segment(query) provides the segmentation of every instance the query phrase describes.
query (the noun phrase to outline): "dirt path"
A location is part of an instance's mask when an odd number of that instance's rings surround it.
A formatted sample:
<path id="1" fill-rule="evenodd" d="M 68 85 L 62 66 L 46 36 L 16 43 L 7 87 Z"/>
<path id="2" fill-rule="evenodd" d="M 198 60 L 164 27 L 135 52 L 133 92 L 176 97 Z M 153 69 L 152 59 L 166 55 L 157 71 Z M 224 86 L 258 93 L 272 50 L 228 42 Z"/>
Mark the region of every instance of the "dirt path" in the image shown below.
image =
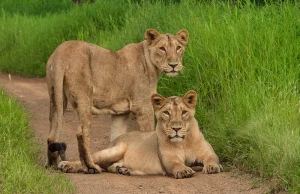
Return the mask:
<path id="1" fill-rule="evenodd" d="M 231 172 L 224 172 L 219 174 L 207 175 L 197 172 L 194 178 L 179 180 L 164 176 L 145 176 L 141 177 L 133 176 L 125 176 L 107 173 L 103 173 L 99 175 L 75 174 L 66 174 L 73 182 L 77 189 L 77 193 L 86 193 L 90 194 L 99 193 L 177 193 L 183 194 L 185 193 L 210 194 L 233 194 L 237 193 L 254 194 L 258 194 L 265 193 L 269 187 L 265 186 L 258 188 L 253 188 L 252 180 L 246 175 L 238 175 Z M 10 94 L 17 97 L 20 102 L 25 105 L 26 111 L 31 115 L 30 126 L 35 132 L 37 140 L 41 145 L 45 154 L 41 158 L 41 164 L 45 164 L 46 160 L 46 141 L 49 131 L 48 113 L 49 111 L 49 101 L 46 84 L 44 79 L 27 79 L 17 76 L 12 76 L 10 81 L 7 74 L 0 73 L 0 88 L 3 88 Z M 67 143 L 68 147 L 67 152 L 67 156 L 69 160 L 78 160 L 76 136 L 77 123 L 74 111 L 70 108 L 68 108 L 65 116 L 64 129 L 61 136 L 61 140 Z M 95 116 L 93 120 L 91 135 L 91 148 L 92 152 L 104 148 L 107 144 L 109 140 L 110 116 Z"/>

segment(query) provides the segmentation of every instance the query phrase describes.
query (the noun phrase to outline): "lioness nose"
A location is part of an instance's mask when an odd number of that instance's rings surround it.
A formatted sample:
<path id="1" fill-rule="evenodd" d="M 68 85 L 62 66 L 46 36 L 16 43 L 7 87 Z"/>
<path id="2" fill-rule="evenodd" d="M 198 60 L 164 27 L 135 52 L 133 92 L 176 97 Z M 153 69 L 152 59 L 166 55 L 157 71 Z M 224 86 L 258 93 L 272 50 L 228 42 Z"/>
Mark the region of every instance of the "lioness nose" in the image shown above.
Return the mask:
<path id="1" fill-rule="evenodd" d="M 176 132 L 177 132 L 182 128 L 180 127 L 172 127 L 172 129 Z"/>
<path id="2" fill-rule="evenodd" d="M 169 63 L 169 67 L 170 65 L 173 69 L 174 68 L 179 64 L 177 63 Z"/>

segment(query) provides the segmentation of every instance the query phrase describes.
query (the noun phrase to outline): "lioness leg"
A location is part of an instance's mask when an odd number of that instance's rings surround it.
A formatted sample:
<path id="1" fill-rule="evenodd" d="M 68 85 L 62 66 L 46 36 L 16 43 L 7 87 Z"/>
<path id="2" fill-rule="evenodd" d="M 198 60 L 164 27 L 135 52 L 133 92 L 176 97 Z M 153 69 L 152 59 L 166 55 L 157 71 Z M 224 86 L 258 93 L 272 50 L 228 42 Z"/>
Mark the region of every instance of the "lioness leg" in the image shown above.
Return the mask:
<path id="1" fill-rule="evenodd" d="M 57 164 L 58 156 L 60 156 L 62 160 L 66 160 L 65 151 L 67 146 L 63 143 L 58 143 L 59 136 L 62 129 L 63 117 L 64 114 L 67 107 L 67 99 L 63 92 L 59 92 L 59 88 L 61 88 L 63 83 L 59 83 L 59 79 L 55 82 L 56 86 L 52 85 L 48 85 L 48 89 L 50 100 L 50 111 L 49 115 L 50 127 L 50 133 L 47 141 L 48 149 L 47 153 L 48 157 L 48 162 L 47 166 L 49 167 L 51 166 L 55 168 L 57 168 Z"/>
<path id="2" fill-rule="evenodd" d="M 95 165 L 92 159 L 89 148 L 89 142 L 90 138 L 89 137 L 89 133 L 91 126 L 91 116 L 92 114 L 91 109 L 92 105 L 91 100 L 88 96 L 77 96 L 77 106 L 76 110 L 79 118 L 79 125 L 77 134 L 78 148 L 80 159 L 83 166 L 87 168 L 87 173 L 91 173 L 92 174 L 101 172 L 101 168 L 99 166 Z"/>
<path id="3" fill-rule="evenodd" d="M 99 164 L 97 165 L 102 166 L 110 165 L 122 159 L 126 151 L 127 147 L 125 143 L 120 143 L 116 145 L 100 151 L 96 152 L 92 155 L 92 158 L 95 164 Z"/>
<path id="4" fill-rule="evenodd" d="M 223 169 L 222 165 L 219 163 L 219 159 L 217 155 L 215 154 L 211 154 L 207 156 L 206 156 L 203 161 L 203 165 L 204 164 L 202 172 L 205 174 L 208 174 L 219 173 L 224 170 Z"/>
<path id="5" fill-rule="evenodd" d="M 111 116 L 112 120 L 111 128 L 110 141 L 112 141 L 119 136 L 126 133 L 128 129 L 129 123 L 130 115 L 128 112 L 127 114 L 117 115 L 113 115 Z"/>
<path id="6" fill-rule="evenodd" d="M 118 145 L 96 152 L 92 155 L 92 159 L 94 163 L 102 167 L 109 166 L 112 164 L 122 159 L 125 153 L 126 149 L 126 145 L 124 144 L 118 144 Z M 68 173 L 72 173 L 83 172 L 87 170 L 82 166 L 80 161 L 71 162 L 69 161 L 62 161 L 61 163 L 60 161 L 58 168 L 62 171 Z M 111 171 L 108 167 L 108 172 L 113 172 Z"/>
<path id="7" fill-rule="evenodd" d="M 196 163 L 200 163 L 202 162 L 204 166 L 202 172 L 205 174 L 219 173 L 219 172 L 223 171 L 223 168 L 220 163 L 219 160 L 218 156 L 215 153 L 213 149 L 210 144 L 206 141 L 203 141 L 202 145 L 201 143 L 201 149 L 198 149 L 196 153 Z"/>
<path id="8" fill-rule="evenodd" d="M 149 101 L 149 106 L 145 105 L 142 105 L 140 106 L 144 108 L 136 108 L 138 109 L 133 108 L 133 113 L 135 114 L 136 118 L 137 126 L 140 131 L 147 132 L 154 131 L 154 115 L 153 108 L 150 103 L 150 99 Z"/>
<path id="9" fill-rule="evenodd" d="M 168 174 L 172 174 L 176 179 L 189 178 L 193 176 L 195 172 L 194 171 L 193 169 L 185 165 L 183 160 L 176 155 L 166 154 L 161 159 L 163 165 Z"/>

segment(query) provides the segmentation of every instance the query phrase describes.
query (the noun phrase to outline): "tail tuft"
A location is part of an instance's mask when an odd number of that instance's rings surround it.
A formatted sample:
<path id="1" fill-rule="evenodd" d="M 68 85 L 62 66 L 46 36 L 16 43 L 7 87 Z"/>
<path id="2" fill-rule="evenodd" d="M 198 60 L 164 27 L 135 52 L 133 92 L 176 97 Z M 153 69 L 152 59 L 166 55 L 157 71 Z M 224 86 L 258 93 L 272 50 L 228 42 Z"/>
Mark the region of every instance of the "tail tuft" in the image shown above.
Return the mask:
<path id="1" fill-rule="evenodd" d="M 62 142 L 62 143 L 53 142 L 55 143 L 50 143 L 48 147 L 49 151 L 53 153 L 54 152 L 58 151 L 59 153 L 64 152 L 66 151 L 67 147 L 66 143 Z"/>

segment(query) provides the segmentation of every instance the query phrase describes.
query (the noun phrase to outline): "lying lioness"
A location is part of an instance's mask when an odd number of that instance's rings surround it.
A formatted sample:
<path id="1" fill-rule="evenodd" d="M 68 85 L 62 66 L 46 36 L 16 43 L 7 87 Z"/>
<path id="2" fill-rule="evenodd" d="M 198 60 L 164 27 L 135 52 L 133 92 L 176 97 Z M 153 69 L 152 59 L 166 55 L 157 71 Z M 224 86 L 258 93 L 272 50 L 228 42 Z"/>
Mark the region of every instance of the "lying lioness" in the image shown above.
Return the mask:
<path id="1" fill-rule="evenodd" d="M 93 162 L 103 168 L 105 168 L 110 172 L 131 175 L 142 175 L 167 174 L 172 175 L 176 178 L 187 178 L 193 176 L 194 171 L 191 167 L 199 164 L 203 164 L 202 172 L 208 174 L 222 172 L 222 166 L 220 165 L 218 157 L 209 143 L 205 139 L 203 135 L 200 131 L 196 119 L 194 118 L 197 95 L 195 91 L 189 91 L 182 97 L 173 96 L 166 98 L 158 94 L 152 95 L 152 102 L 157 120 L 156 132 L 144 132 L 136 131 L 121 135 L 117 139 L 110 143 L 109 148 L 97 152 L 92 155 Z M 58 168 L 65 172 L 81 172 L 86 170 L 82 168 L 80 161 L 71 162 L 67 161 L 61 161 Z"/>

